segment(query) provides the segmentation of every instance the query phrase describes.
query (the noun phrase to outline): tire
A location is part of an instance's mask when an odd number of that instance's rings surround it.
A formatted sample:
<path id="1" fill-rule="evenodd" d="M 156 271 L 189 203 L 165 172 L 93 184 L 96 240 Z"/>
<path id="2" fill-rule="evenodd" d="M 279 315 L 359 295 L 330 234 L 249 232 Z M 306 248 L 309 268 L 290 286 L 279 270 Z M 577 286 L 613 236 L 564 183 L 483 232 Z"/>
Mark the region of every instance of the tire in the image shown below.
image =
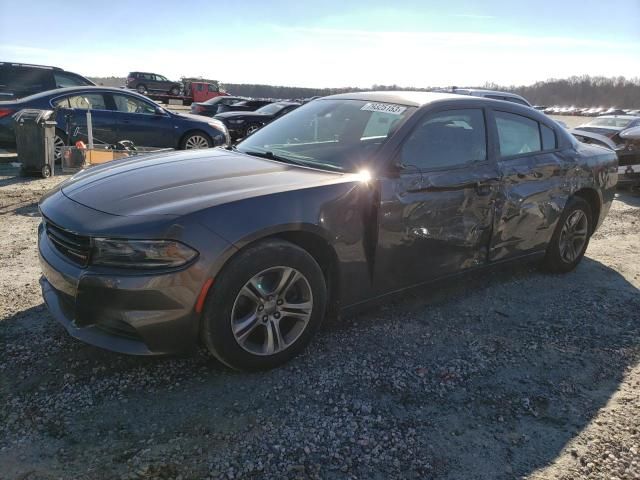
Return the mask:
<path id="1" fill-rule="evenodd" d="M 147 92 L 147 88 L 146 85 L 142 84 L 139 84 L 136 88 L 137 92 L 141 94 L 145 94 Z"/>
<path id="2" fill-rule="evenodd" d="M 327 294 L 325 281 L 321 268 L 310 254 L 301 248 L 288 242 L 277 240 L 269 240 L 250 247 L 231 260 L 215 281 L 208 296 L 203 313 L 201 328 L 203 342 L 211 354 L 231 368 L 250 371 L 270 369 L 285 363 L 303 350 L 320 326 L 325 313 Z M 250 281 L 254 282 L 252 287 L 247 288 Z"/>
<path id="3" fill-rule="evenodd" d="M 44 178 L 49 178 L 51 175 L 51 169 L 49 165 L 46 165 L 42 167 L 41 172 L 41 176 Z"/>
<path id="4" fill-rule="evenodd" d="M 579 197 L 572 197 L 568 201 L 560 218 L 550 242 L 547 247 L 546 254 L 542 264 L 544 270 L 555 273 L 566 273 L 571 271 L 581 262 L 589 243 L 590 237 L 593 231 L 592 214 L 589 204 L 583 199 Z"/>
<path id="5" fill-rule="evenodd" d="M 244 133 L 244 137 L 247 137 L 255 132 L 261 128 L 261 125 L 257 124 L 249 124 L 245 129 Z"/>
<path id="6" fill-rule="evenodd" d="M 180 94 L 180 88 L 176 86 L 175 86 L 171 88 L 169 92 L 170 94 L 176 96 Z"/>
<path id="7" fill-rule="evenodd" d="M 195 131 L 187 134 L 182 140 L 180 144 L 180 149 L 186 150 L 189 149 L 210 148 L 214 146 L 213 141 L 209 135 L 201 131 Z"/>

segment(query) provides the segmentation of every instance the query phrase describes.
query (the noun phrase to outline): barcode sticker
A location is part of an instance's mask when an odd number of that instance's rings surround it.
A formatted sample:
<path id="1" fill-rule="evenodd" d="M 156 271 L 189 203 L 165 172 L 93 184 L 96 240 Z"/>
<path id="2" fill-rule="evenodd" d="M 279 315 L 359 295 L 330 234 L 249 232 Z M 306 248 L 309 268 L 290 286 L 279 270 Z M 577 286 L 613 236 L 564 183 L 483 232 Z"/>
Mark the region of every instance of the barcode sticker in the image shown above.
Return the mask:
<path id="1" fill-rule="evenodd" d="M 407 107 L 393 104 L 368 102 L 360 109 L 364 111 L 381 112 L 396 115 L 400 115 L 405 111 Z"/>

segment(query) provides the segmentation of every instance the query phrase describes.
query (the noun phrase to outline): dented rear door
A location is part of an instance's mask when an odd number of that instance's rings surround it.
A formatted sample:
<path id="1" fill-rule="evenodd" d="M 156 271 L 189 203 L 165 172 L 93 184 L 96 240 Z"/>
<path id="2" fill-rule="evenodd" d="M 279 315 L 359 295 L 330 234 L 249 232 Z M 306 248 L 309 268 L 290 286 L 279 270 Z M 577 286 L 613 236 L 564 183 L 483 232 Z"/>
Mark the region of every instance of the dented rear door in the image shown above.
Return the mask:
<path id="1" fill-rule="evenodd" d="M 497 147 L 497 164 L 501 178 L 500 186 L 496 200 L 496 211 L 493 236 L 490 249 L 490 260 L 496 261 L 544 250 L 553 233 L 558 218 L 566 201 L 570 189 L 568 171 L 576 166 L 575 162 L 568 152 L 557 148 L 558 138 L 551 139 L 542 134 L 543 123 L 517 113 L 496 110 L 490 114 L 490 130 L 494 136 Z M 522 140 L 528 127 L 531 139 Z M 538 140 L 534 135 L 537 130 Z M 528 152 L 520 150 L 532 150 Z"/>

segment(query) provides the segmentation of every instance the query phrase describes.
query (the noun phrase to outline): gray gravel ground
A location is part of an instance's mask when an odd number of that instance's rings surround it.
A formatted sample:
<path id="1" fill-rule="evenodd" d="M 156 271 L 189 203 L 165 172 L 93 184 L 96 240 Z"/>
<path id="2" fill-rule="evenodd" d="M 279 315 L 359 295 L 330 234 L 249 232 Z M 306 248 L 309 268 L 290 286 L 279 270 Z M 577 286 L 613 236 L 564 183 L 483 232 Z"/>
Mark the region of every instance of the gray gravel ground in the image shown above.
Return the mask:
<path id="1" fill-rule="evenodd" d="M 620 193 L 604 225 L 593 239 L 584 261 L 575 272 L 563 276 L 542 274 L 532 265 L 511 266 L 418 290 L 379 307 L 327 323 L 303 356 L 276 370 L 252 375 L 227 370 L 202 353 L 178 358 L 136 358 L 107 352 L 75 341 L 47 313 L 39 293 L 35 230 L 39 221 L 35 201 L 60 178 L 45 180 L 0 178 L 0 479 L 108 479 L 112 478 L 167 479 L 313 478 L 332 479 L 514 479 L 640 479 L 640 261 L 640 197 Z"/>

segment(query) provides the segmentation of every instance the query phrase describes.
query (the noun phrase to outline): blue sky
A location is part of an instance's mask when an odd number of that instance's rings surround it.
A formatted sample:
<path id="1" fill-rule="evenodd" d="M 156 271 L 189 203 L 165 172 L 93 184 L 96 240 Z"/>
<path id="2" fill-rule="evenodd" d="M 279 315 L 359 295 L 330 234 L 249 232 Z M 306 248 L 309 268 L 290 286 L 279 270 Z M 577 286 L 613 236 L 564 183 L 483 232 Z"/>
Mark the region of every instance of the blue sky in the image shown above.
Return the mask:
<path id="1" fill-rule="evenodd" d="M 319 87 L 357 86 L 366 88 L 374 84 L 394 84 L 419 87 L 461 85 L 479 85 L 489 81 L 501 84 L 529 84 L 535 81 L 581 74 L 635 77 L 640 76 L 640 0 L 552 0 L 414 1 L 394 2 L 329 0 L 301 2 L 238 0 L 234 1 L 166 0 L 144 1 L 32 1 L 0 0 L 0 60 L 57 65 L 80 74 L 125 76 L 131 70 L 153 71 L 170 77 L 203 76 L 231 83 L 259 83 Z"/>

